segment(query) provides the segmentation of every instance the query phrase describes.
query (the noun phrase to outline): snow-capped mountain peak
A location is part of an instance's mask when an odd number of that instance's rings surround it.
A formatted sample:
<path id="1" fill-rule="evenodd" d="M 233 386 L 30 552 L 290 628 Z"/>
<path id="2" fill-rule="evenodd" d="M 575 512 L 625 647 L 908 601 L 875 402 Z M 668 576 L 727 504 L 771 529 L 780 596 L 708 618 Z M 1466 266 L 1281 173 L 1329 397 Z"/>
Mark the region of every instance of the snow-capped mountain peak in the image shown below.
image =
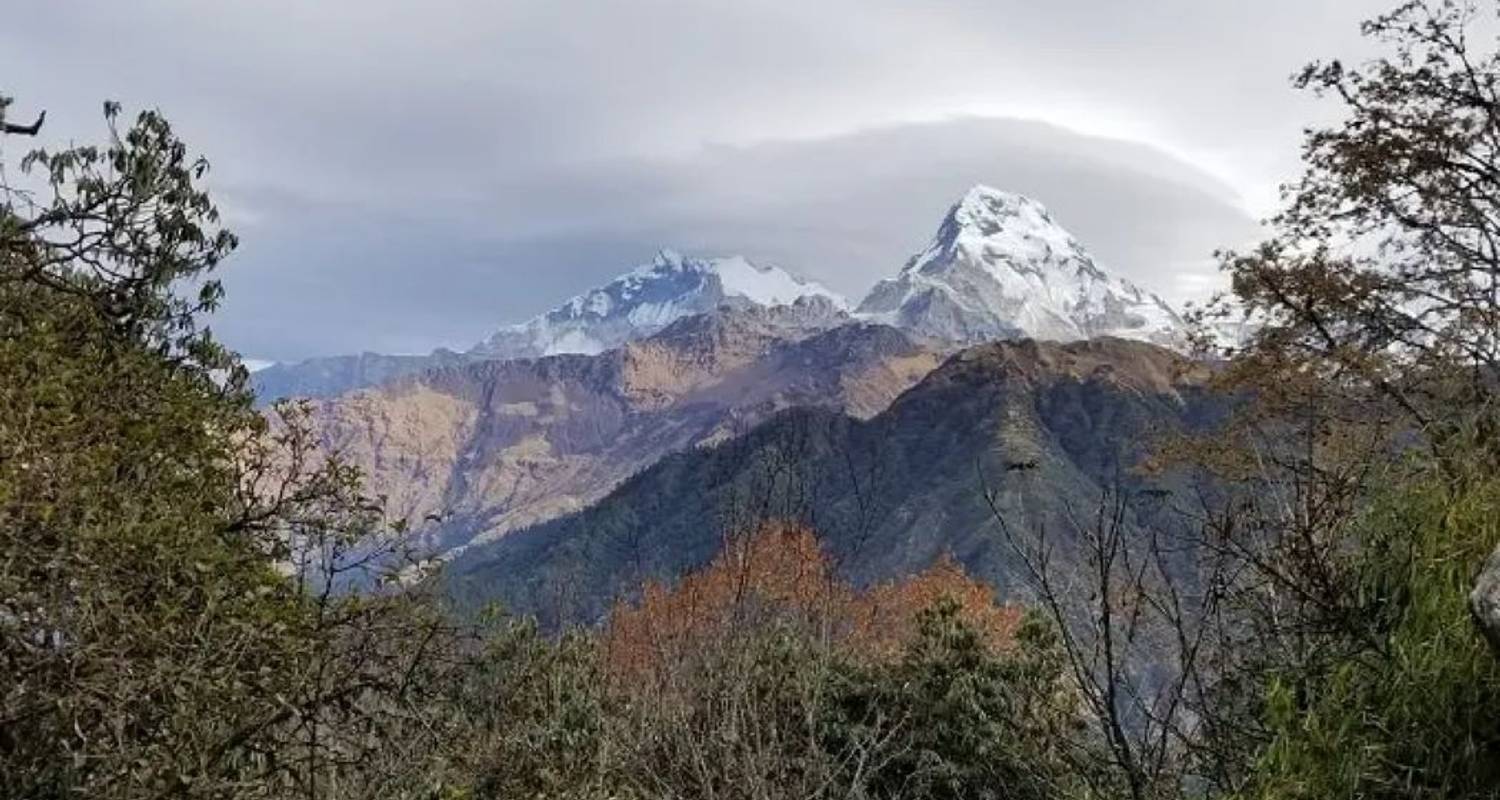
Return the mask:
<path id="1" fill-rule="evenodd" d="M 1104 270 L 1069 232 L 1060 226 L 1044 206 L 1031 198 L 981 185 L 970 189 L 947 213 L 931 243 L 908 261 L 897 277 L 879 282 L 858 308 L 861 315 L 931 336 L 962 342 L 1025 337 L 1064 341 L 1111 335 L 1177 345 L 1185 325 L 1163 300 Z"/>
<path id="2" fill-rule="evenodd" d="M 1049 211 L 1039 203 L 1025 196 L 980 185 L 969 190 L 947 215 L 928 251 L 909 260 L 907 270 L 954 262 L 955 257 L 969 257 L 990 265 L 996 257 L 1013 262 L 1040 263 L 1056 257 L 1075 258 L 1079 267 L 1087 269 L 1093 266 L 1081 245 L 1054 221 Z"/>
<path id="3" fill-rule="evenodd" d="M 651 260 L 606 284 L 575 297 L 551 311 L 520 324 L 503 328 L 474 348 L 475 353 L 507 359 L 569 353 L 594 354 L 649 335 L 686 316 L 705 313 L 725 304 L 769 307 L 792 304 L 803 298 L 820 298 L 840 309 L 848 307 L 843 298 L 818 284 L 776 267 L 755 264 L 742 257 L 704 259 L 689 257 L 664 248 Z"/>

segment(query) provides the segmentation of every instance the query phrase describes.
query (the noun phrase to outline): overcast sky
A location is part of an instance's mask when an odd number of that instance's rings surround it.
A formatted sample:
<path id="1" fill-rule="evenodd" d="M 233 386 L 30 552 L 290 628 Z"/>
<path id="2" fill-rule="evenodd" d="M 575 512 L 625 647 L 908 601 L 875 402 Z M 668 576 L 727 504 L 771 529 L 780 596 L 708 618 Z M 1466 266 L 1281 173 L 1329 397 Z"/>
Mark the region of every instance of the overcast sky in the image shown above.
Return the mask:
<path id="1" fill-rule="evenodd" d="M 1039 198 L 1107 265 L 1178 302 L 1206 295 L 1219 281 L 1209 254 L 1255 238 L 1255 221 L 1274 209 L 1277 184 L 1294 175 L 1301 128 L 1329 111 L 1289 88 L 1288 77 L 1309 58 L 1359 55 L 1358 21 L 1391 5 L 1367 0 L 973 0 L 816 0 L 575 2 L 571 0 L 258 0 L 251 2 L 8 0 L 0 4 L 0 92 L 16 97 L 15 118 L 48 109 L 47 145 L 98 140 L 103 98 L 163 109 L 192 147 L 212 159 L 215 194 L 244 245 L 223 270 L 230 300 L 212 324 L 227 341 L 251 357 L 285 359 L 355 351 L 423 352 L 440 345 L 467 347 L 497 325 L 529 317 L 644 260 L 663 245 L 698 255 L 746 254 L 822 281 L 856 299 L 924 245 L 948 205 L 975 182 Z"/>

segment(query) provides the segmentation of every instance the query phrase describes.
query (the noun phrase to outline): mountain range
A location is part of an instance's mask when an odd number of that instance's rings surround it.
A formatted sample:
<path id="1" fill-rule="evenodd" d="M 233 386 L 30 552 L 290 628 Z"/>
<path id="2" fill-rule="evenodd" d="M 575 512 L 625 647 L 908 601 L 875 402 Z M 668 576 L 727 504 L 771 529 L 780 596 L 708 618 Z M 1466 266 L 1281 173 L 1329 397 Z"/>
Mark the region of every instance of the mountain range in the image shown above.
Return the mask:
<path id="1" fill-rule="evenodd" d="M 429 355 L 362 355 L 310 359 L 296 364 L 273 364 L 252 376 L 259 397 L 266 401 L 289 396 L 330 397 L 431 368 L 481 360 L 529 358 L 563 354 L 596 354 L 654 334 L 683 317 L 710 312 L 720 307 L 770 307 L 789 304 L 803 297 L 820 298 L 841 309 L 853 308 L 852 318 L 885 324 L 955 347 L 996 339 L 1035 338 L 1062 342 L 1105 335 L 1139 339 L 1178 348 L 1185 340 L 1183 321 L 1162 299 L 1109 272 L 1035 200 L 984 186 L 975 186 L 948 210 L 929 245 L 911 258 L 895 277 L 881 280 L 856 307 L 827 288 L 775 266 L 757 265 L 741 257 L 703 259 L 662 250 L 653 260 L 528 321 L 501 328 L 465 352 L 438 350 Z"/>
<path id="2" fill-rule="evenodd" d="M 525 323 L 503 328 L 473 348 L 471 353 L 494 358 L 528 358 L 566 353 L 597 354 L 651 334 L 684 317 L 709 312 L 725 305 L 769 307 L 789 305 L 802 298 L 822 298 L 838 309 L 847 308 L 846 301 L 828 289 L 775 267 L 756 265 L 741 257 L 714 259 L 689 258 L 670 250 L 661 250 L 652 261 Z"/>
<path id="3" fill-rule="evenodd" d="M 1200 426 L 1223 407 L 1205 389 L 1207 369 L 1172 350 L 1185 339 L 1183 322 L 1160 298 L 1110 274 L 1034 200 L 978 186 L 949 209 L 930 244 L 855 307 L 813 282 L 739 258 L 697 259 L 662 250 L 653 261 L 529 321 L 500 329 L 467 352 L 438 351 L 428 356 L 355 356 L 272 367 L 255 375 L 262 395 L 312 396 L 312 422 L 324 448 L 359 467 L 390 513 L 409 521 L 416 544 L 450 563 L 451 593 L 474 605 L 494 599 L 557 621 L 596 617 L 610 600 L 646 578 L 670 578 L 711 558 L 724 537 L 763 518 L 796 518 L 820 530 L 853 579 L 873 581 L 920 569 L 944 551 L 999 586 L 1013 578 L 1014 565 L 997 545 L 983 489 L 998 487 L 1020 524 L 1058 526 L 1116 482 L 1141 483 L 1128 468 L 1153 433 Z"/>
<path id="4" fill-rule="evenodd" d="M 725 540 L 767 519 L 797 520 L 815 528 L 847 579 L 865 585 L 919 572 L 945 553 L 1010 599 L 1026 596 L 1023 568 L 998 526 L 996 512 L 1015 530 L 1048 531 L 1059 567 L 1077 556 L 1073 541 L 1089 526 L 1106 491 L 1126 499 L 1125 524 L 1173 524 L 1164 498 L 1188 488 L 1183 475 L 1154 475 L 1134 469 L 1156 438 L 1208 428 L 1227 412 L 1226 400 L 1208 387 L 1209 368 L 1156 345 L 1121 339 L 1101 338 L 1064 344 L 1031 340 L 977 345 L 955 354 L 875 416 L 860 420 L 831 408 L 796 408 L 781 412 L 747 434 L 715 445 L 678 451 L 622 483 L 598 503 L 462 552 L 445 571 L 451 595 L 474 607 L 492 601 L 551 623 L 598 619 L 618 597 L 628 597 L 647 580 L 670 580 L 711 560 Z"/>
<path id="5" fill-rule="evenodd" d="M 730 308 L 684 318 L 653 335 L 596 355 L 565 354 L 534 359 L 484 360 L 438 368 L 336 398 L 315 400 L 312 419 L 326 448 L 361 468 L 372 491 L 386 496 L 390 512 L 412 521 L 423 544 L 439 553 L 492 539 L 512 530 L 586 507 L 631 475 L 672 452 L 730 439 L 785 408 L 819 406 L 861 417 L 873 415 L 938 364 L 939 353 L 893 328 L 856 322 L 827 300 L 808 296 L 789 306 Z"/>

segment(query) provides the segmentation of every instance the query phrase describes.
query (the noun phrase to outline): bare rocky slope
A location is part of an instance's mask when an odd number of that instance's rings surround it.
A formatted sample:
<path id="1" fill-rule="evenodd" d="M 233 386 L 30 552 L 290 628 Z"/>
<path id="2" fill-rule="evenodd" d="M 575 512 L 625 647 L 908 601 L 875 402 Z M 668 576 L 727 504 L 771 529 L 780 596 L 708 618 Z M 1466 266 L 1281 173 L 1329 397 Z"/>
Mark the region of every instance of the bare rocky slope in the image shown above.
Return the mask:
<path id="1" fill-rule="evenodd" d="M 839 308 L 814 298 L 788 306 L 732 308 L 679 320 L 657 334 L 604 353 L 455 364 L 314 404 L 314 421 L 325 446 L 364 469 L 369 490 L 386 496 L 390 511 L 410 521 L 420 543 L 439 553 L 494 539 L 514 529 L 583 509 L 667 454 L 733 438 L 781 410 L 795 406 L 822 407 L 859 417 L 875 415 L 939 363 L 938 351 L 892 328 L 852 322 Z"/>

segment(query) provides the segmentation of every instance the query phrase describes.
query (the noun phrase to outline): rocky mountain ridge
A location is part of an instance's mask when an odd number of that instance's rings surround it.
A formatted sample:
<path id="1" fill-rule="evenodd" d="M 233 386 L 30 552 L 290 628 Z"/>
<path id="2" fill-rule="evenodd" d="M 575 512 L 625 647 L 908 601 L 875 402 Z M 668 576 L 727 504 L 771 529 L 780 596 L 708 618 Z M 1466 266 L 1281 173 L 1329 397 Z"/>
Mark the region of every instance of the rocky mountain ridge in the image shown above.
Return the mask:
<path id="1" fill-rule="evenodd" d="M 1100 338 L 1063 344 L 1030 340 L 976 345 L 949 358 L 878 414 L 859 420 L 830 407 L 787 409 L 744 433 L 710 447 L 679 451 L 634 476 L 591 506 L 467 550 L 450 567 L 447 580 L 453 593 L 467 604 L 499 600 L 509 608 L 557 623 L 594 620 L 613 600 L 649 580 L 671 580 L 709 560 L 727 537 L 768 520 L 795 521 L 815 528 L 844 572 L 855 583 L 875 583 L 919 571 L 946 554 L 1012 598 L 1025 593 L 1022 573 L 984 497 L 987 490 L 1013 527 L 1051 530 L 1059 560 L 1071 557 L 1070 539 L 1108 490 L 1131 498 L 1130 524 L 1171 524 L 1154 518 L 1166 505 L 1157 498 L 1186 487 L 1179 476 L 1146 474 L 1135 469 L 1154 437 L 1215 425 L 1228 408 L 1224 398 L 1209 389 L 1210 369 L 1164 348 L 1131 340 Z"/>
<path id="2" fill-rule="evenodd" d="M 825 325 L 845 324 L 855 319 L 892 326 L 951 348 L 998 339 L 1034 338 L 1061 342 L 1116 335 L 1180 348 L 1186 341 L 1184 322 L 1161 298 L 1109 273 L 1036 201 L 981 185 L 973 188 L 948 211 L 929 245 L 910 259 L 897 276 L 878 282 L 849 318 L 824 313 Z M 466 352 L 439 350 L 428 356 L 385 356 L 371 353 L 274 365 L 252 376 L 264 401 L 283 396 L 329 397 L 429 369 L 479 360 L 525 358 L 571 353 L 597 354 L 655 334 L 679 320 L 722 308 L 769 308 L 807 301 L 831 311 L 847 311 L 847 301 L 828 289 L 776 267 L 760 266 L 740 257 L 694 258 L 663 249 L 653 260 L 526 322 L 501 328 Z"/>
<path id="3" fill-rule="evenodd" d="M 845 313 L 815 297 L 788 306 L 729 308 L 680 320 L 654 335 L 596 355 L 565 354 L 534 359 L 486 360 L 448 366 L 315 403 L 313 421 L 327 451 L 339 453 L 364 471 L 370 491 L 387 496 L 390 512 L 411 521 L 422 544 L 440 554 L 588 506 L 630 475 L 675 452 L 733 438 L 778 411 L 795 406 L 827 407 L 861 417 L 876 413 L 940 362 L 939 352 L 889 327 L 849 322 Z"/>
<path id="4" fill-rule="evenodd" d="M 805 311 L 784 318 L 795 327 L 819 317 L 829 326 L 849 322 L 845 299 L 820 285 L 773 266 L 760 266 L 741 257 L 693 258 L 663 248 L 653 260 L 528 321 L 501 328 L 463 353 L 441 348 L 428 355 L 385 355 L 376 353 L 314 358 L 291 364 L 274 364 L 253 374 L 252 380 L 263 404 L 284 397 L 331 397 L 425 371 L 473 362 L 572 354 L 595 355 L 648 337 L 685 318 L 714 312 L 722 308 L 747 309 L 798 306 Z"/>
<path id="5" fill-rule="evenodd" d="M 721 306 L 768 307 L 791 305 L 801 299 L 815 299 L 840 310 L 848 305 L 842 297 L 814 282 L 793 275 L 777 267 L 757 265 L 739 256 L 724 258 L 692 258 L 664 248 L 650 262 L 526 322 L 502 328 L 471 349 L 470 353 L 495 358 L 525 358 L 566 353 L 595 354 L 650 335 L 683 318 L 709 312 Z"/>

